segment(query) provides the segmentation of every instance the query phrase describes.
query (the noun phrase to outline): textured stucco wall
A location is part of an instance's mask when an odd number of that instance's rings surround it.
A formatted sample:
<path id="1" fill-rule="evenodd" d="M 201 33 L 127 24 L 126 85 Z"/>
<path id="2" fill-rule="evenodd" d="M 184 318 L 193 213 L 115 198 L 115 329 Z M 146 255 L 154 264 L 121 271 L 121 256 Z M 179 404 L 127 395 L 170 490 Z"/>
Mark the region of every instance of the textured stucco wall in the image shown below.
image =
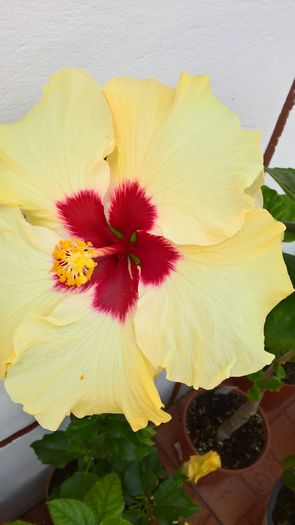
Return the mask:
<path id="1" fill-rule="evenodd" d="M 224 101 L 239 113 L 245 126 L 262 128 L 265 142 L 270 134 L 273 124 L 293 75 L 295 37 L 294 32 L 295 3 L 291 0 L 176 0 L 61 0 L 15 0 L 8 2 L 1 0 L 0 33 L 1 42 L 0 51 L 1 78 L 0 85 L 0 119 L 7 120 L 18 118 L 37 98 L 41 87 L 51 72 L 69 65 L 85 68 L 103 83 L 109 77 L 120 75 L 155 76 L 161 80 L 172 84 L 176 82 L 179 71 L 184 70 L 194 73 L 207 72 L 211 74 L 215 90 Z"/>
<path id="2" fill-rule="evenodd" d="M 240 115 L 243 125 L 249 128 L 260 128 L 263 133 L 263 145 L 267 143 L 293 77 L 295 38 L 294 27 L 295 5 L 294 0 L 148 0 L 16 0 L 0 0 L 0 121 L 12 121 L 22 116 L 38 98 L 42 86 L 52 72 L 67 66 L 78 66 L 86 69 L 102 82 L 113 76 L 132 75 L 139 77 L 154 76 L 167 83 L 174 85 L 181 70 L 193 73 L 211 73 L 214 90 L 224 102 Z M 15 496 L 21 509 L 33 502 L 32 493 L 38 498 L 41 493 L 44 469 L 34 459 L 28 445 L 42 431 L 38 429 L 0 450 L 0 514 L 13 515 L 17 510 Z M 0 440 L 32 422 L 32 418 L 22 413 L 21 408 L 11 403 L 0 387 Z M 273 162 L 281 165 L 294 163 L 294 113 Z M 160 390 L 166 399 L 172 386 L 160 379 Z"/>

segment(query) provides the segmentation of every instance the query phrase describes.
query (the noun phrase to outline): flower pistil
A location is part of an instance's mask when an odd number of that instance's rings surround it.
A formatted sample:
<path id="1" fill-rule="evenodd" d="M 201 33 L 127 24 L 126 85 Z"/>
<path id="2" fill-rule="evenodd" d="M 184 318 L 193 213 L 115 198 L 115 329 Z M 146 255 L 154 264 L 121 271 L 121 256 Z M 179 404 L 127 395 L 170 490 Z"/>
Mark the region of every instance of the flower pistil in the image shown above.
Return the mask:
<path id="1" fill-rule="evenodd" d="M 68 240 L 60 240 L 58 244 L 55 247 L 52 255 L 54 259 L 53 265 L 50 271 L 55 273 L 58 277 L 60 282 L 65 284 L 68 286 L 75 286 L 79 287 L 89 281 L 92 275 L 93 271 L 97 264 L 93 259 L 96 255 L 95 251 L 92 247 L 92 243 L 79 240 L 74 237 Z"/>

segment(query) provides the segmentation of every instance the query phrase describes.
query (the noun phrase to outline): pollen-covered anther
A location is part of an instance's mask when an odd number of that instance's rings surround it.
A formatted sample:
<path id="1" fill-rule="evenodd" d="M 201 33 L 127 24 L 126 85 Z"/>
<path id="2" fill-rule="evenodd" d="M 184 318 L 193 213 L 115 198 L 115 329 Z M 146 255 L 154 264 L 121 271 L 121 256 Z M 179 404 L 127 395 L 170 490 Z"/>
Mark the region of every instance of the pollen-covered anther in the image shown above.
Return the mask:
<path id="1" fill-rule="evenodd" d="M 53 265 L 50 271 L 55 273 L 58 277 L 60 282 L 68 286 L 73 286 L 80 287 L 91 279 L 93 271 L 97 264 L 93 259 L 96 255 L 91 242 L 84 243 L 84 241 L 74 238 L 67 240 L 60 240 L 58 244 L 56 245 L 52 254 L 54 260 Z"/>

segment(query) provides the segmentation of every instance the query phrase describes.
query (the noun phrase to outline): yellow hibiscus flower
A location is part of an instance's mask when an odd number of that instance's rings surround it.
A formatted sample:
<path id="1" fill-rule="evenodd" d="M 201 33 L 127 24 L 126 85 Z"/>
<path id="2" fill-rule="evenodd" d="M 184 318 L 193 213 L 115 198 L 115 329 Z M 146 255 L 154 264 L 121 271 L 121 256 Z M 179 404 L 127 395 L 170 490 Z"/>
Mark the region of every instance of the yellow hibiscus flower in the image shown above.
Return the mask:
<path id="1" fill-rule="evenodd" d="M 258 133 L 241 129 L 238 118 L 213 97 L 207 76 L 182 75 L 176 89 L 171 89 L 153 80 L 113 79 L 103 89 L 88 75 L 78 70 L 68 69 L 52 77 L 39 103 L 22 121 L 0 127 L 0 241 L 1 335 L 0 368 L 8 394 L 45 427 L 54 430 L 68 413 L 81 417 L 100 412 L 124 413 L 134 430 L 144 427 L 150 419 L 156 424 L 168 420 L 154 383 L 155 375 L 164 368 L 169 379 L 211 389 L 230 375 L 241 375 L 256 371 L 273 359 L 263 347 L 263 327 L 266 315 L 279 301 L 293 291 L 281 254 L 281 238 L 284 227 L 263 210 L 254 208 L 254 192 L 258 188 L 262 170 Z"/>

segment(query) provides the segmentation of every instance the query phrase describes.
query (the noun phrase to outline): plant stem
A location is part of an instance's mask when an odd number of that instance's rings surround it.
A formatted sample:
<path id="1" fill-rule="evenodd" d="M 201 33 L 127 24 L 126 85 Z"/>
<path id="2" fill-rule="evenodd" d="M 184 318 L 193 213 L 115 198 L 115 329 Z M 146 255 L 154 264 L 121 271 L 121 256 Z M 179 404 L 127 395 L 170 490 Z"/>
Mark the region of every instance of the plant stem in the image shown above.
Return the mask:
<path id="1" fill-rule="evenodd" d="M 240 406 L 234 413 L 234 414 L 224 421 L 220 426 L 217 433 L 217 437 L 218 441 L 223 441 L 230 438 L 232 434 L 242 426 L 249 420 L 251 416 L 256 414 L 257 411 L 262 398 L 262 395 L 259 400 L 255 402 L 250 401 L 250 400 Z"/>
<path id="2" fill-rule="evenodd" d="M 253 402 L 249 400 L 238 408 L 234 414 L 224 421 L 220 426 L 217 432 L 217 437 L 218 441 L 223 441 L 230 438 L 233 433 L 246 423 L 250 418 L 252 416 L 256 414 L 260 404 L 265 392 L 265 389 L 261 391 L 260 397 L 257 401 Z M 282 365 L 286 363 L 292 359 L 295 355 L 295 351 L 291 350 L 279 357 L 275 361 L 276 363 Z M 271 377 L 274 371 L 274 365 L 270 364 L 264 372 L 264 378 L 267 379 Z"/>

